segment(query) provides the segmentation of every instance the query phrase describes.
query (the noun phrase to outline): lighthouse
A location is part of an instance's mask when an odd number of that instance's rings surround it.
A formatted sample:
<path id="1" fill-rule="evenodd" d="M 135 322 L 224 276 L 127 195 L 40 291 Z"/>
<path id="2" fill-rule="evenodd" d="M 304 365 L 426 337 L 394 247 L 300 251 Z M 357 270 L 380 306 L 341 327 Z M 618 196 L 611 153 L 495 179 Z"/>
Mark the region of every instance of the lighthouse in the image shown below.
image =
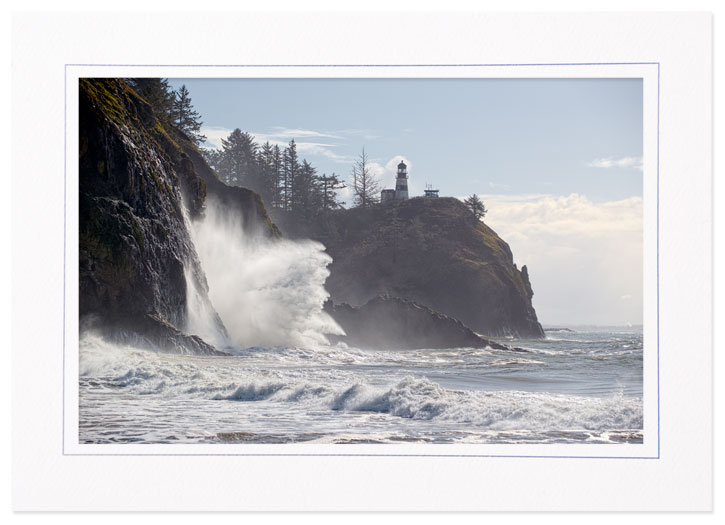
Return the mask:
<path id="1" fill-rule="evenodd" d="M 395 199 L 396 201 L 408 199 L 408 179 L 407 166 L 402 160 L 398 165 L 395 192 Z"/>
<path id="2" fill-rule="evenodd" d="M 408 177 L 407 166 L 402 159 L 397 168 L 397 171 L 395 189 L 383 189 L 381 192 L 381 204 L 392 204 L 399 201 L 409 199 L 408 188 Z"/>

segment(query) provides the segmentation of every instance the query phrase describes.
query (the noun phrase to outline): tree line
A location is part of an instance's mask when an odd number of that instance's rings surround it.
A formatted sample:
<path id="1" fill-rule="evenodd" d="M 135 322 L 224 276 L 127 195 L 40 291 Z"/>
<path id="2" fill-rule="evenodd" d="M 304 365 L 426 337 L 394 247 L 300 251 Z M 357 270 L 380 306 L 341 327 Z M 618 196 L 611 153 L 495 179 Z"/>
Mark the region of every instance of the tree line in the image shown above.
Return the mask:
<path id="1" fill-rule="evenodd" d="M 344 181 L 336 174 L 320 174 L 310 162 L 300 157 L 294 138 L 283 148 L 267 141 L 260 146 L 255 141 L 253 136 L 237 128 L 221 141 L 221 148 L 202 150 L 207 162 L 226 185 L 247 187 L 259 193 L 267 206 L 293 215 L 301 219 L 310 220 L 319 214 L 343 207 L 345 203 L 338 197 L 338 191 L 346 187 Z"/>
<path id="2" fill-rule="evenodd" d="M 126 81 L 152 106 L 157 117 L 166 125 L 172 125 L 186 134 L 200 150 L 210 166 L 226 185 L 247 187 L 259 193 L 267 206 L 308 222 L 321 214 L 344 207 L 346 203 L 340 200 L 338 191 L 347 187 L 344 181 L 336 174 L 321 174 L 305 159 L 300 159 L 294 138 L 283 148 L 268 141 L 260 146 L 249 133 L 234 129 L 222 142 L 221 148 L 213 149 L 201 147 L 207 138 L 201 133 L 202 121 L 200 115 L 194 109 L 188 89 L 183 84 L 177 91 L 171 88 L 166 78 L 130 78 Z M 352 206 L 367 208 L 380 204 L 380 183 L 370 164 L 368 156 L 364 148 L 352 166 L 351 182 Z M 476 222 L 482 219 L 488 211 L 478 196 L 474 194 L 464 201 Z"/>
<path id="3" fill-rule="evenodd" d="M 311 163 L 299 156 L 296 140 L 292 139 L 284 148 L 267 141 L 260 146 L 248 132 L 244 132 L 237 128 L 221 141 L 221 147 L 217 149 L 203 149 L 203 155 L 225 184 L 248 187 L 259 193 L 267 206 L 306 221 L 333 210 L 343 208 L 347 203 L 341 200 L 338 191 L 348 186 L 338 174 L 320 173 Z M 379 184 L 377 177 L 371 169 L 367 154 L 364 149 L 353 165 L 350 187 L 353 199 L 352 207 L 369 207 L 379 203 Z"/>
<path id="4" fill-rule="evenodd" d="M 164 124 L 172 125 L 184 132 L 199 148 L 210 166 L 227 185 L 247 187 L 259 193 L 267 206 L 290 214 L 296 218 L 310 220 L 322 213 L 343 207 L 346 203 L 339 199 L 338 191 L 347 186 L 337 174 L 320 174 L 312 164 L 299 156 L 296 141 L 292 140 L 283 148 L 268 141 L 261 145 L 256 143 L 253 136 L 236 128 L 223 140 L 220 148 L 214 149 L 201 147 L 207 138 L 201 133 L 202 121 L 200 115 L 194 109 L 188 89 L 183 85 L 176 91 L 171 88 L 167 79 L 157 78 L 131 78 L 126 81 L 153 107 L 156 115 Z M 353 185 L 354 205 L 368 206 L 377 201 L 377 187 L 364 150 L 360 162 L 355 164 L 353 171 Z"/>

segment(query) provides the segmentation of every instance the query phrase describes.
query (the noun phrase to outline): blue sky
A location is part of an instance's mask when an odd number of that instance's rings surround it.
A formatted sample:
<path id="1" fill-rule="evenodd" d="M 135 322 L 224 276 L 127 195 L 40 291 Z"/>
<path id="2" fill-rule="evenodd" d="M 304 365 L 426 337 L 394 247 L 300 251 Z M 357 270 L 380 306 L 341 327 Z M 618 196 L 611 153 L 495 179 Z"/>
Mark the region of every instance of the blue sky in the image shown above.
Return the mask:
<path id="1" fill-rule="evenodd" d="M 195 107 L 202 116 L 207 136 L 214 143 L 237 127 L 254 135 L 260 143 L 266 140 L 283 144 L 294 137 L 302 155 L 322 172 L 348 176 L 353 162 L 364 145 L 372 161 L 384 167 L 398 156 L 409 160 L 412 189 L 420 193 L 428 182 L 441 190 L 441 195 L 464 195 L 485 190 L 499 194 L 548 193 L 560 195 L 585 194 L 596 201 L 641 195 L 640 161 L 642 153 L 642 82 L 637 79 L 176 79 L 170 82 L 176 88 L 186 83 Z M 380 174 L 386 183 L 393 175 L 386 170 Z"/>
<path id="2" fill-rule="evenodd" d="M 396 165 L 402 157 L 409 165 L 411 195 L 421 195 L 426 184 L 432 184 L 444 196 L 482 195 L 489 211 L 485 219 L 511 246 L 516 264 L 528 264 L 535 294 L 533 301 L 541 322 L 551 324 L 638 324 L 642 322 L 642 206 L 643 93 L 641 79 L 169 79 L 174 89 L 186 84 L 196 110 L 201 114 L 210 146 L 216 145 L 236 127 L 253 134 L 260 144 L 266 140 L 283 145 L 294 137 L 301 156 L 311 162 L 321 174 L 334 172 L 348 180 L 354 160 L 364 146 L 384 187 L 392 187 Z"/>

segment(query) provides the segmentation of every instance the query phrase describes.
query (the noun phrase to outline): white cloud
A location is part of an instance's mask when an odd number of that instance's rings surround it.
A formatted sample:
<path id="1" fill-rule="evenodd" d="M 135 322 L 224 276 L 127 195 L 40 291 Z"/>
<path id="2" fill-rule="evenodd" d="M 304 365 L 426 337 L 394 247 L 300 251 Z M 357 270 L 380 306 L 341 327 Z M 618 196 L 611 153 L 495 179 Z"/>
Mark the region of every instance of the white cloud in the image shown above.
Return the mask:
<path id="1" fill-rule="evenodd" d="M 207 126 L 202 126 L 201 133 L 207 137 L 206 139 L 205 146 L 213 148 L 221 148 L 222 143 L 222 139 L 226 139 L 233 130 L 228 128 L 221 127 Z"/>
<path id="2" fill-rule="evenodd" d="M 507 190 L 511 189 L 511 186 L 506 184 L 501 183 L 497 183 L 489 181 L 489 187 L 493 190 Z"/>
<path id="3" fill-rule="evenodd" d="M 580 194 L 565 196 L 537 195 L 502 196 L 498 195 L 481 195 L 489 211 L 484 221 L 509 243 L 518 266 L 528 265 L 534 292 L 534 305 L 540 320 L 545 323 L 594 324 L 609 324 L 642 323 L 642 198 L 636 197 L 615 201 L 595 203 Z"/>
<path id="4" fill-rule="evenodd" d="M 324 156 L 336 162 L 348 164 L 352 164 L 354 158 L 336 153 L 333 149 L 336 145 L 332 144 L 299 141 L 295 140 L 299 154 L 304 157 L 306 155 L 308 156 L 313 155 Z M 285 143 L 280 145 L 286 147 L 287 143 L 286 141 Z"/>
<path id="5" fill-rule="evenodd" d="M 312 138 L 326 138 L 341 139 L 341 136 L 329 133 L 312 130 L 296 128 L 288 128 L 276 126 L 271 128 L 273 131 L 267 134 L 255 134 L 255 136 L 262 137 L 267 137 L 288 141 L 292 139 L 299 140 L 297 139 Z M 263 143 L 266 139 L 264 138 L 259 138 Z"/>
<path id="6" fill-rule="evenodd" d="M 364 140 L 374 140 L 382 137 L 376 131 L 368 129 L 348 128 L 346 129 L 338 130 L 334 133 L 345 136 L 351 136 L 360 137 Z"/>
<path id="7" fill-rule="evenodd" d="M 308 129 L 296 129 L 281 127 L 273 127 L 271 132 L 265 133 L 250 132 L 256 143 L 260 145 L 266 142 L 283 148 L 287 146 L 290 140 L 294 139 L 297 145 L 298 152 L 303 156 L 323 156 L 336 162 L 350 164 L 355 160 L 351 157 L 337 153 L 334 149 L 339 145 L 331 141 L 319 142 L 319 138 L 338 140 L 343 138 L 339 135 Z M 226 139 L 233 130 L 228 128 L 213 127 L 202 127 L 201 132 L 207 137 L 206 147 L 221 148 L 222 139 Z"/>
<path id="8" fill-rule="evenodd" d="M 345 187 L 337 191 L 337 197 L 340 202 L 343 202 L 345 207 L 350 207 L 352 204 L 354 199 L 352 189 L 350 183 L 342 177 L 346 183 Z"/>
<path id="9" fill-rule="evenodd" d="M 373 130 L 352 128 L 334 131 L 326 131 L 298 128 L 290 128 L 279 126 L 273 126 L 266 132 L 248 132 L 253 136 L 256 143 L 260 145 L 266 142 L 284 149 L 293 138 L 296 142 L 298 151 L 302 157 L 324 157 L 340 164 L 346 164 L 350 169 L 357 157 L 339 153 L 339 148 L 351 140 L 355 143 L 365 140 L 371 140 L 381 138 Z M 203 126 L 201 132 L 208 138 L 204 146 L 212 148 L 221 148 L 222 142 L 233 130 L 225 127 Z M 387 177 L 390 171 L 388 165 L 382 166 L 378 164 L 380 168 L 379 173 L 381 177 Z"/>
<path id="10" fill-rule="evenodd" d="M 610 157 L 597 159 L 587 164 L 589 167 L 602 168 L 632 168 L 643 172 L 643 158 L 641 157 L 626 157 L 615 159 Z"/>
<path id="11" fill-rule="evenodd" d="M 305 129 L 277 127 L 273 127 L 271 133 L 252 133 L 257 143 L 261 144 L 268 141 L 271 145 L 277 145 L 282 148 L 286 147 L 293 138 L 297 145 L 298 152 L 303 156 L 320 156 L 325 157 L 335 162 L 343 164 L 352 164 L 355 160 L 351 156 L 338 153 L 335 149 L 345 143 L 335 143 L 334 140 L 344 140 L 340 133 L 325 132 Z M 314 140 L 319 138 L 333 139 L 333 141 L 329 141 L 322 142 Z"/>

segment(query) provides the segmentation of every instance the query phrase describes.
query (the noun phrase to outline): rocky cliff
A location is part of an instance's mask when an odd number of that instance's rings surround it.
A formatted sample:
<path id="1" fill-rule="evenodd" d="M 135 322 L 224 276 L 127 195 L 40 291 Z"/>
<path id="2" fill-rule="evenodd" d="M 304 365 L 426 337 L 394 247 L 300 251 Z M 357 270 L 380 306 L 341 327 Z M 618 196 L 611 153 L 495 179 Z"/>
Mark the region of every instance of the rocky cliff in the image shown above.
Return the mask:
<path id="1" fill-rule="evenodd" d="M 478 348 L 513 349 L 504 345 L 486 339 L 478 335 L 458 320 L 441 314 L 425 306 L 414 302 L 387 296 L 379 296 L 356 308 L 346 304 L 334 305 L 329 300 L 325 305 L 325 309 L 345 332 L 345 336 L 327 335 L 332 342 L 340 341 L 359 348 L 388 349 L 405 349 Z"/>
<path id="2" fill-rule="evenodd" d="M 474 222 L 469 211 L 462 202 L 453 198 L 425 198 L 419 197 L 388 206 L 380 206 L 368 209 L 352 209 L 333 212 L 313 226 L 307 233 L 325 244 L 333 260 L 326 286 L 334 303 L 361 305 L 381 294 L 414 301 L 447 316 L 457 319 L 475 331 L 493 337 L 509 336 L 539 338 L 545 336 L 531 302 L 533 292 L 526 265 L 519 270 L 514 263 L 511 249 L 492 229 L 482 222 Z"/>
<path id="3" fill-rule="evenodd" d="M 271 221 L 258 194 L 245 188 L 225 186 L 216 176 L 189 138 L 172 125 L 164 125 L 147 102 L 120 79 L 81 79 L 79 89 L 80 116 L 79 152 L 79 305 L 81 323 L 100 329 L 117 339 L 132 340 L 175 352 L 219 353 L 212 345 L 186 332 L 189 317 L 188 304 L 191 294 L 214 312 L 208 298 L 208 286 L 188 229 L 190 220 L 204 213 L 205 205 L 211 198 L 243 221 L 249 234 L 278 237 L 281 233 Z M 531 302 L 533 293 L 526 267 L 516 268 L 509 246 L 484 224 L 474 222 L 464 204 L 453 198 L 430 199 L 414 198 L 392 206 L 334 211 L 295 233 L 323 241 L 333 259 L 326 287 L 334 302 L 359 306 L 382 294 L 411 301 L 488 336 L 544 337 Z M 224 333 L 224 325 L 216 314 L 211 314 L 219 332 Z"/>
<path id="4" fill-rule="evenodd" d="M 269 219 L 258 194 L 243 188 L 228 188 L 219 181 L 187 136 L 173 126 L 163 125 L 150 106 L 123 81 L 116 79 L 81 79 L 79 87 L 79 310 L 82 325 L 90 325 L 120 339 L 146 342 L 155 347 L 171 351 L 214 354 L 220 352 L 198 337 L 184 333 L 188 318 L 187 301 L 191 293 L 198 294 L 200 301 L 208 303 L 208 286 L 188 231 L 190 219 L 203 212 L 205 200 L 211 195 L 238 212 L 246 223 L 262 225 L 262 235 L 277 236 L 279 232 Z M 221 320 L 215 316 L 219 332 L 225 332 Z"/>

